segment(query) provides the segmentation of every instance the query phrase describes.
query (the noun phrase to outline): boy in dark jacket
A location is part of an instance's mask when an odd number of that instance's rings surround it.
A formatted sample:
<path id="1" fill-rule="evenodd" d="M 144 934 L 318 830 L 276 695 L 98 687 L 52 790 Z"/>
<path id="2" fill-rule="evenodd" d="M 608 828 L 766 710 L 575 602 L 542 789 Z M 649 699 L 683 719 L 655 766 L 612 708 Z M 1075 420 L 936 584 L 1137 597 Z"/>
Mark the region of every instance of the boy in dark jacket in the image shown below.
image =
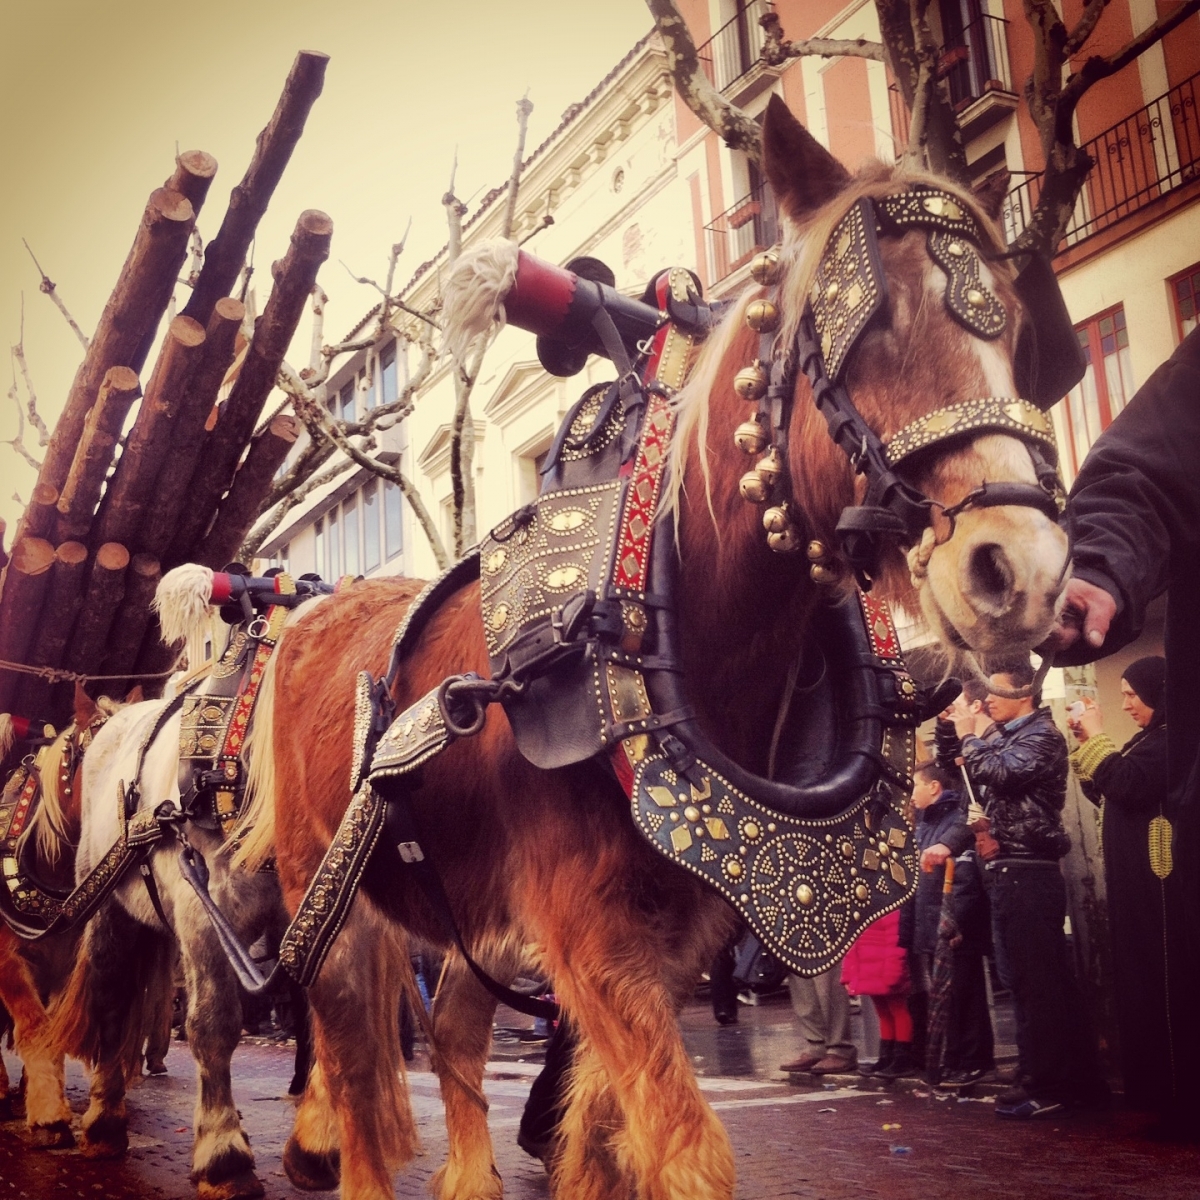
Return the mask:
<path id="1" fill-rule="evenodd" d="M 956 787 L 958 773 L 933 760 L 918 767 L 914 775 L 913 803 L 916 810 L 916 841 L 920 853 L 936 846 L 958 846 L 951 900 L 960 935 L 953 949 L 953 971 L 941 1086 L 952 1088 L 969 1087 L 994 1066 L 993 1032 L 988 1004 L 983 960 L 989 946 L 987 902 L 973 850 L 974 838 L 967 826 L 965 799 Z M 945 867 L 922 871 L 915 900 L 915 924 L 912 948 L 928 983 L 936 948 Z"/>

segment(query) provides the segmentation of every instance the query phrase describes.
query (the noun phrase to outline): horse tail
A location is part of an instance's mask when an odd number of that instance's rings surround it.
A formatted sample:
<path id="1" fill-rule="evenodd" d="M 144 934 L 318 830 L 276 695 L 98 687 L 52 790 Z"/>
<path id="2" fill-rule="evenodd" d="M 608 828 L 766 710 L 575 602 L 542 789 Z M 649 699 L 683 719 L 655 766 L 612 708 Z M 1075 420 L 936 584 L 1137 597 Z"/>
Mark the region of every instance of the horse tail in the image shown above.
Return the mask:
<path id="1" fill-rule="evenodd" d="M 152 604 L 159 617 L 163 641 L 169 646 L 181 641 L 185 643 L 189 667 L 193 669 L 205 662 L 204 641 L 209 632 L 209 621 L 213 574 L 210 568 L 194 563 L 186 563 L 167 572 L 159 584 Z"/>
<path id="2" fill-rule="evenodd" d="M 233 848 L 231 867 L 254 872 L 274 853 L 275 827 L 276 763 L 274 737 L 275 689 L 279 648 L 278 643 L 263 673 L 252 727 L 245 746 L 248 763 L 245 797 L 241 815 L 227 844 Z"/>

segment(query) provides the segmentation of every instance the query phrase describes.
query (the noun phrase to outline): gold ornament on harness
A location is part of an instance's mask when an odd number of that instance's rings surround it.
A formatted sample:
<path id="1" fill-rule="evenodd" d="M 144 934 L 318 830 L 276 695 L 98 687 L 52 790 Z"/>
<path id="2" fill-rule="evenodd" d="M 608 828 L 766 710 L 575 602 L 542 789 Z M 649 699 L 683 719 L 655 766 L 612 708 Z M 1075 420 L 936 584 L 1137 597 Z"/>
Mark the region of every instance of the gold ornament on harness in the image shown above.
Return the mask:
<path id="1" fill-rule="evenodd" d="M 795 527 L 791 526 L 781 531 L 768 533 L 767 542 L 769 549 L 777 553 L 793 553 L 801 549 L 801 538 Z"/>
<path id="2" fill-rule="evenodd" d="M 756 362 L 738 371 L 734 378 L 734 390 L 742 399 L 752 402 L 756 402 L 765 394 L 768 383 L 768 377 L 766 371 L 761 363 Z"/>
<path id="3" fill-rule="evenodd" d="M 763 286 L 771 286 L 777 282 L 780 274 L 778 252 L 774 250 L 767 250 L 756 255 L 751 262 L 749 270 L 752 279 L 757 283 Z"/>
<path id="4" fill-rule="evenodd" d="M 740 451 L 746 454 L 760 454 L 766 447 L 768 443 L 767 435 L 758 420 L 752 419 L 738 425 L 734 435 L 734 443 Z"/>
<path id="5" fill-rule="evenodd" d="M 764 511 L 762 520 L 764 528 L 768 533 L 781 533 L 790 528 L 793 524 L 787 505 L 777 505 L 769 508 Z"/>
<path id="6" fill-rule="evenodd" d="M 743 499 L 756 504 L 765 502 L 769 499 L 771 488 L 756 469 L 743 474 L 739 482 L 739 491 Z"/>
<path id="7" fill-rule="evenodd" d="M 756 471 L 768 487 L 773 487 L 778 481 L 783 472 L 784 464 L 777 448 L 772 446 L 767 453 L 756 465 Z"/>
<path id="8" fill-rule="evenodd" d="M 780 317 L 778 308 L 771 300 L 760 299 L 751 302 L 747 307 L 745 320 L 748 326 L 757 333 L 769 333 L 778 328 Z"/>

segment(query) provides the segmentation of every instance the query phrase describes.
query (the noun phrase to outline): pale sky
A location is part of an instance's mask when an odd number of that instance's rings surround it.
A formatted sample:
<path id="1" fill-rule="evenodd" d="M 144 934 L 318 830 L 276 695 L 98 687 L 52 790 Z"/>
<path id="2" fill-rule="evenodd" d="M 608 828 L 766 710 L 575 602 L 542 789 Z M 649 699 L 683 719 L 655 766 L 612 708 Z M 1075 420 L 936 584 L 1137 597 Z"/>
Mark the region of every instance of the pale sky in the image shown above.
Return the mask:
<path id="1" fill-rule="evenodd" d="M 533 104 L 526 153 L 553 131 L 568 105 L 583 98 L 652 25 L 643 0 L 433 0 L 206 0 L 186 7 L 138 0 L 0 0 L 0 340 L 6 349 L 18 339 L 21 293 L 25 301 L 25 348 L 43 414 L 52 427 L 83 351 L 59 314 L 38 290 L 38 276 L 20 240 L 26 238 L 83 330 L 90 335 L 122 265 L 148 194 L 172 173 L 175 150 L 206 149 L 221 164 L 198 224 L 206 240 L 216 233 L 231 187 L 240 179 L 298 49 L 320 50 L 331 56 L 322 95 L 259 230 L 256 251 L 259 309 L 265 300 L 269 263 L 284 254 L 297 215 L 307 207 L 325 210 L 334 220 L 333 250 L 319 278 L 329 297 L 326 333 L 339 339 L 374 302 L 375 294 L 351 281 L 339 259 L 361 274 L 383 279 L 389 247 L 413 218 L 413 230 L 396 278 L 401 279 L 445 242 L 441 198 L 458 145 L 457 195 L 477 199 L 508 177 L 515 145 L 515 103 L 527 89 Z M 12 493 L 28 498 L 35 474 L 8 446 L 0 446 L 0 513 L 12 531 L 20 511 Z M 0 439 L 14 436 L 11 362 L 4 362 L 0 396 Z"/>

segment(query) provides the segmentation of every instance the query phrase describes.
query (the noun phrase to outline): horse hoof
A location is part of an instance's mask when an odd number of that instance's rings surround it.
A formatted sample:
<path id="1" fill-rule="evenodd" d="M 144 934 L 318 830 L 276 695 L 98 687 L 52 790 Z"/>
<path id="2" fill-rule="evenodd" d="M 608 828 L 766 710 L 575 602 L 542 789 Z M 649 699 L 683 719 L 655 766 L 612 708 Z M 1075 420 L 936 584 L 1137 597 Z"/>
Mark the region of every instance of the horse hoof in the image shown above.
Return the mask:
<path id="1" fill-rule="evenodd" d="M 217 1182 L 210 1182 L 202 1178 L 197 1183 L 198 1200 L 251 1200 L 265 1195 L 264 1187 L 252 1170 L 245 1170 Z"/>
<path id="2" fill-rule="evenodd" d="M 327 1191 L 336 1189 L 340 1181 L 340 1152 L 336 1149 L 323 1154 L 305 1150 L 293 1136 L 288 1139 L 283 1156 L 283 1165 L 289 1179 L 298 1188 L 309 1191 Z"/>
<path id="3" fill-rule="evenodd" d="M 68 1122 L 59 1120 L 46 1125 L 33 1126 L 30 1131 L 32 1146 L 43 1149 L 61 1149 L 74 1148 L 76 1141 Z"/>
<path id="4" fill-rule="evenodd" d="M 145 1068 L 147 1074 L 151 1076 L 164 1075 L 168 1073 L 166 1064 L 160 1060 L 155 1062 L 147 1062 Z"/>
<path id="5" fill-rule="evenodd" d="M 124 1117 L 102 1115 L 84 1129 L 81 1151 L 85 1157 L 100 1159 L 109 1159 L 121 1157 L 128 1150 L 127 1122 Z"/>

